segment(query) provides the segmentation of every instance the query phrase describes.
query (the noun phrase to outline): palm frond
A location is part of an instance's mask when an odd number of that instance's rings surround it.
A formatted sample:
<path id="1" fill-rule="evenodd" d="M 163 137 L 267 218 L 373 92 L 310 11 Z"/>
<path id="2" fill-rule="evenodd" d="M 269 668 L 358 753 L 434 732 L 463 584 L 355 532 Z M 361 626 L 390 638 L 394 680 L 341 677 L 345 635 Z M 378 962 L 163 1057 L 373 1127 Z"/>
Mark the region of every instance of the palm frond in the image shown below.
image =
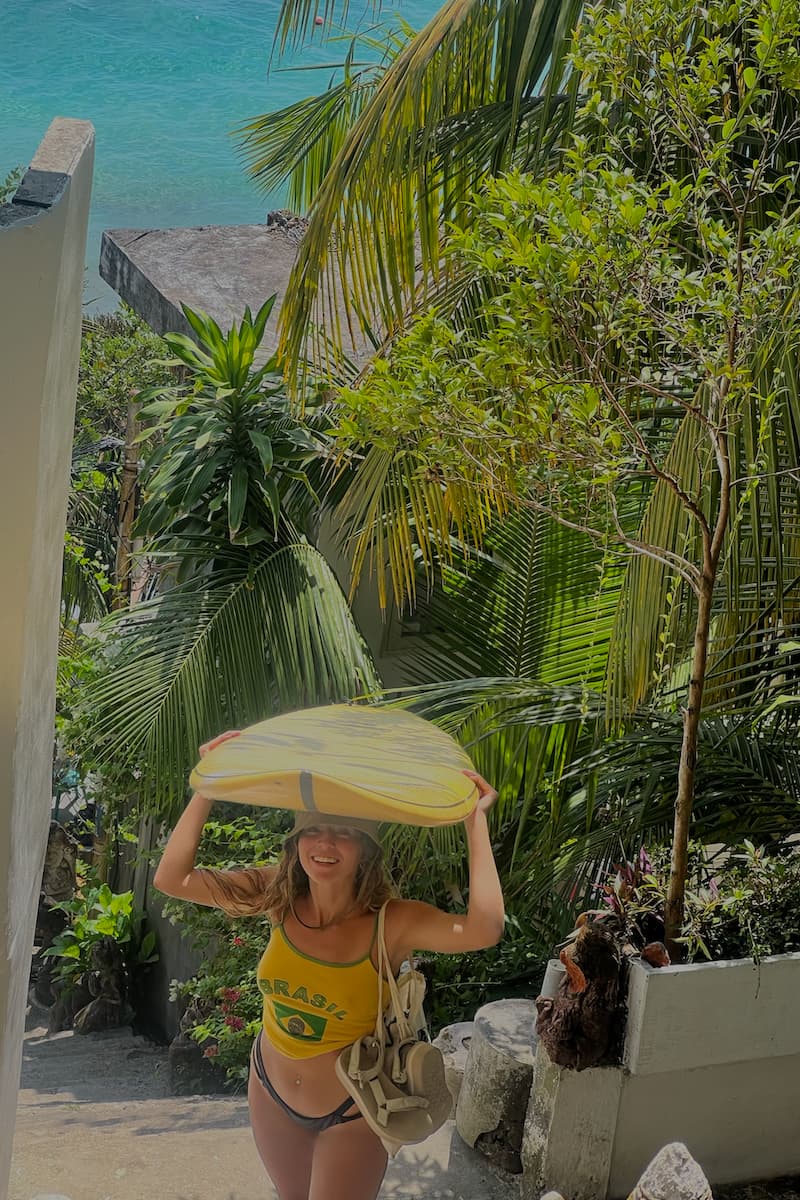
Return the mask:
<path id="1" fill-rule="evenodd" d="M 437 287 L 443 275 L 442 253 L 447 223 L 464 223 L 467 198 L 489 172 L 496 173 L 511 166 L 519 142 L 524 143 L 526 164 L 532 169 L 549 143 L 547 133 L 554 121 L 563 120 L 566 54 L 582 7 L 580 0 L 514 0 L 448 0 L 427 26 L 397 55 L 345 138 L 317 192 L 281 313 L 282 348 L 293 376 L 308 359 L 324 374 L 329 364 L 328 342 L 358 349 L 366 338 L 374 342 L 396 331 L 408 313 L 426 302 L 430 286 Z M 285 38 L 316 16 L 307 0 L 287 1 L 280 19 Z M 454 137 L 460 120 L 471 130 L 475 111 L 485 117 L 482 136 Z M 537 93 L 545 99 L 537 106 L 530 103 Z"/>
<path id="2" fill-rule="evenodd" d="M 342 700 L 376 689 L 380 685 L 366 647 L 354 624 L 345 599 L 327 563 L 313 547 L 299 543 L 276 551 L 250 570 L 233 568 L 205 579 L 197 578 L 106 622 L 99 635 L 107 641 L 106 668 L 83 696 L 83 708 L 102 762 L 113 760 L 138 772 L 142 803 L 161 816 L 173 812 L 184 796 L 186 776 L 202 741 L 224 728 L 243 725 L 284 710 Z"/>
<path id="3" fill-rule="evenodd" d="M 332 64 L 330 68 L 337 76 L 321 94 L 305 98 L 282 109 L 252 119 L 235 130 L 241 155 L 249 174 L 261 191 L 268 194 L 288 180 L 288 205 L 294 212 L 305 213 L 315 197 L 347 134 L 371 100 L 387 67 L 414 33 L 404 22 L 399 30 L 388 33 L 383 43 L 376 47 L 375 39 L 353 38 L 342 64 Z M 357 61 L 356 56 L 363 41 L 369 61 Z M 374 61 L 377 48 L 379 58 Z"/>
<path id="4" fill-rule="evenodd" d="M 616 861 L 634 858 L 639 847 L 667 841 L 671 829 L 681 733 L 680 716 L 640 708 L 614 736 L 605 735 L 606 698 L 601 693 L 578 688 L 554 688 L 524 679 L 484 679 L 452 681 L 388 694 L 389 702 L 406 706 L 441 725 L 467 746 L 478 768 L 497 784 L 501 796 L 491 816 L 492 834 L 509 908 L 519 920 L 540 922 L 547 911 L 551 937 L 555 931 L 556 911 L 571 918 L 579 908 L 596 903 L 596 888 Z M 792 737 L 776 713 L 755 734 L 751 719 L 720 717 L 707 720 L 701 729 L 695 835 L 706 843 L 733 846 L 748 836 L 764 842 L 778 841 L 795 831 L 800 817 L 800 744 L 796 736 L 797 708 L 793 709 Z M 458 839 L 452 830 L 396 835 L 395 854 L 417 856 L 416 862 L 424 864 L 424 847 L 432 847 L 453 863 L 453 878 L 464 885 L 458 869 Z"/>

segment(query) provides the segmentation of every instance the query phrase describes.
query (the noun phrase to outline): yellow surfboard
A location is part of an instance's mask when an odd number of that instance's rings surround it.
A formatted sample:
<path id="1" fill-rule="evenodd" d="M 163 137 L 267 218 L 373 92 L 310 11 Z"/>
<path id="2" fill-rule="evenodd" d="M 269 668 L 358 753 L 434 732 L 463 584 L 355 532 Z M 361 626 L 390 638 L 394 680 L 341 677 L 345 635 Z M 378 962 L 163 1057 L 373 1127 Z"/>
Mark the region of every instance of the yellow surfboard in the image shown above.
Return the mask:
<path id="1" fill-rule="evenodd" d="M 252 805 L 328 813 L 334 815 L 423 826 L 447 825 L 462 821 L 473 811 L 479 794 L 476 785 L 461 772 L 474 769 L 467 754 L 446 732 L 410 712 L 369 706 L 333 705 L 285 714 L 251 726 L 206 754 L 190 775 L 192 789 L 210 798 Z"/>

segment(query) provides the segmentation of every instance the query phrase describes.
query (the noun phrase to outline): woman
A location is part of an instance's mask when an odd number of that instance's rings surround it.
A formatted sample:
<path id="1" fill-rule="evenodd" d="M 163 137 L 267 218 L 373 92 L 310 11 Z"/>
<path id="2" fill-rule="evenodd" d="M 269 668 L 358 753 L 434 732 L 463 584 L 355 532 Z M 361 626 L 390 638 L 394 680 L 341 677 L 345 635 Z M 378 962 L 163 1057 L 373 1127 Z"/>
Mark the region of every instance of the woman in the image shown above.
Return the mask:
<path id="1" fill-rule="evenodd" d="M 466 916 L 449 914 L 424 903 L 393 898 L 384 870 L 375 823 L 300 812 L 278 865 L 225 871 L 197 869 L 196 852 L 213 801 L 195 793 L 170 836 L 154 878 L 154 886 L 170 896 L 223 909 L 231 915 L 269 915 L 273 930 L 256 973 L 264 998 L 264 1027 L 253 1047 L 248 1095 L 255 1145 L 281 1200 L 375 1200 L 386 1169 L 387 1154 L 334 1074 L 340 1049 L 375 1029 L 377 1010 L 376 929 L 378 912 L 386 899 L 385 940 L 394 971 L 415 951 L 454 953 L 478 950 L 498 943 L 505 918 L 502 894 L 488 834 L 487 814 L 498 795 L 477 773 L 465 772 L 479 787 L 478 806 L 465 823 L 470 854 L 469 907 Z M 224 733 L 201 748 L 201 756 L 237 732 Z"/>

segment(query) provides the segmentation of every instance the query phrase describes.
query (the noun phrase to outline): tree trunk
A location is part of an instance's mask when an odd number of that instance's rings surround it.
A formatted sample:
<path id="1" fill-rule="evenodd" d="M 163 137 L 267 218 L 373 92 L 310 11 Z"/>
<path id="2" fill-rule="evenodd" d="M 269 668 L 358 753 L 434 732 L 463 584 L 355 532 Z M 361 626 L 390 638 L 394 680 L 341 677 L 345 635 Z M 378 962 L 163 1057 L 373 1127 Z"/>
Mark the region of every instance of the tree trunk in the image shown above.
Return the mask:
<path id="1" fill-rule="evenodd" d="M 138 452 L 134 441 L 138 428 L 136 417 L 136 397 L 132 396 L 128 403 L 126 436 L 123 462 L 121 471 L 118 516 L 118 532 L 115 579 L 118 589 L 112 606 L 115 610 L 127 607 L 130 601 L 132 581 L 132 532 L 135 514 L 138 473 Z"/>
<path id="2" fill-rule="evenodd" d="M 673 961 L 680 961 L 682 948 L 676 939 L 680 937 L 683 922 L 685 889 L 688 866 L 688 848 L 691 817 L 695 791 L 695 776 L 698 736 L 708 655 L 708 644 L 716 569 L 716 564 L 707 563 L 703 573 L 698 604 L 691 673 L 686 708 L 684 712 L 681 751 L 674 819 L 670 877 L 666 911 L 666 946 Z"/>

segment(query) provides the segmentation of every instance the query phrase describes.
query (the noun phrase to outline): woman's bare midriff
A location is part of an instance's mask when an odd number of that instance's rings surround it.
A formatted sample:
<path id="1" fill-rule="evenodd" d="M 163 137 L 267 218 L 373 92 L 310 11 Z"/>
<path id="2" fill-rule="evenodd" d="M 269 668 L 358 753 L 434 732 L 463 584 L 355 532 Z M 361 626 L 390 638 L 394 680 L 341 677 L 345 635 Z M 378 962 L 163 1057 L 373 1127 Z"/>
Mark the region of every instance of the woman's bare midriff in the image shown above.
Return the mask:
<path id="1" fill-rule="evenodd" d="M 289 1059 L 274 1048 L 262 1031 L 260 1035 L 260 1046 L 264 1065 L 268 1078 L 285 1103 L 301 1115 L 314 1117 L 327 1115 L 338 1107 L 348 1094 L 335 1075 L 335 1063 L 341 1051 L 337 1050 L 304 1059 Z"/>

